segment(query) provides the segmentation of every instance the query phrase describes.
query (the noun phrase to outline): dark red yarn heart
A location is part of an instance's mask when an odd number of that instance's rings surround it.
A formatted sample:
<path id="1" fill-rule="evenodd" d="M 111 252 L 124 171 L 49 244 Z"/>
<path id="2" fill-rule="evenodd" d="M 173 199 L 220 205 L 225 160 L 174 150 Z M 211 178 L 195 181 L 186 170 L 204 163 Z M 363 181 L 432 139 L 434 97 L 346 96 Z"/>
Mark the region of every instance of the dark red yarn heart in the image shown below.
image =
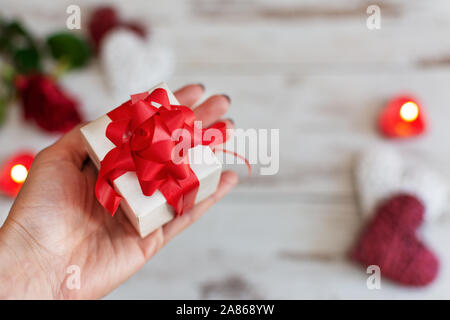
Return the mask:
<path id="1" fill-rule="evenodd" d="M 397 194 L 379 206 L 374 217 L 362 234 L 356 246 L 351 253 L 351 258 L 366 267 L 370 265 L 376 265 L 380 267 L 382 276 L 405 285 L 416 286 L 425 286 L 434 280 L 438 272 L 439 262 L 435 255 L 416 237 L 416 229 L 422 224 L 424 215 L 424 206 L 416 197 L 405 194 Z"/>

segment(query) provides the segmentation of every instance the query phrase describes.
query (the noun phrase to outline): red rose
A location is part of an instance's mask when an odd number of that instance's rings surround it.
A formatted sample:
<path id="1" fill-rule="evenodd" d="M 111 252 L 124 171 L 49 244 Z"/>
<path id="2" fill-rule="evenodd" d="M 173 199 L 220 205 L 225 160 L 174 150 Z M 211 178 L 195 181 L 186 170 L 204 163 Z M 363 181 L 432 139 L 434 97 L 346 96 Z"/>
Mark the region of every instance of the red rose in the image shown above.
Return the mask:
<path id="1" fill-rule="evenodd" d="M 108 32 L 120 24 L 118 14 L 113 8 L 109 7 L 99 7 L 93 12 L 89 22 L 88 27 L 89 33 L 95 48 L 98 49 L 102 40 L 107 33 Z"/>
<path id="2" fill-rule="evenodd" d="M 16 80 L 16 85 L 24 112 L 25 119 L 30 121 L 35 121 L 39 127 L 48 132 L 58 132 L 62 133 L 66 132 L 82 121 L 82 118 L 78 110 L 78 102 L 73 98 L 67 95 L 54 81 L 50 76 L 39 74 L 32 74 L 24 76 L 18 76 Z"/>
<path id="3" fill-rule="evenodd" d="M 92 40 L 94 46 L 97 51 L 99 50 L 102 41 L 109 31 L 119 27 L 125 28 L 136 33 L 138 35 L 142 37 L 146 37 L 146 30 L 143 26 L 138 23 L 134 22 L 128 22 L 122 21 L 114 8 L 106 6 L 102 7 L 98 7 L 92 14 L 89 21 L 88 26 L 89 33 Z"/>

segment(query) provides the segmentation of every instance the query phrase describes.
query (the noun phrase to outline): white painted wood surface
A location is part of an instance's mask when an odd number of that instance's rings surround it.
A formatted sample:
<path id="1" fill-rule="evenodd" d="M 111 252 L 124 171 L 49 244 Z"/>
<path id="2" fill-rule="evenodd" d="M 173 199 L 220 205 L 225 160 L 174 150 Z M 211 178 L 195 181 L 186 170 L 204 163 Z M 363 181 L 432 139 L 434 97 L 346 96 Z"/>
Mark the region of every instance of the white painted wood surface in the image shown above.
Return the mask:
<path id="1" fill-rule="evenodd" d="M 425 1 L 349 1 L 338 3 L 329 0 L 283 1 L 256 0 L 224 1 L 215 0 L 114 1 L 127 17 L 134 17 L 151 23 L 154 35 L 174 48 L 177 58 L 176 74 L 168 83 L 172 89 L 189 82 L 204 82 L 209 92 L 225 92 L 233 98 L 229 114 L 240 128 L 280 128 L 280 172 L 273 176 L 254 176 L 206 214 L 201 220 L 173 241 L 133 277 L 110 294 L 110 298 L 450 298 L 450 214 L 446 214 L 436 223 L 424 229 L 424 235 L 440 257 L 443 266 L 439 278 L 432 286 L 424 289 L 408 289 L 383 281 L 381 290 L 367 290 L 364 270 L 346 261 L 346 254 L 361 227 L 353 184 L 352 168 L 355 157 L 360 150 L 382 140 L 375 131 L 375 117 L 387 98 L 399 92 L 412 92 L 425 102 L 431 129 L 424 138 L 394 144 L 405 152 L 422 157 L 446 176 L 450 175 L 450 125 L 450 89 L 450 2 L 441 0 L 429 4 Z M 0 0 L 0 12 L 7 16 L 20 16 L 40 35 L 65 26 L 65 8 L 74 1 L 48 1 Z M 91 118 L 99 116 L 112 106 L 98 65 L 94 64 L 89 69 L 65 76 L 64 84 L 82 99 L 85 113 Z M 19 113 L 13 110 L 7 125 L 0 129 L 0 156 L 4 157 L 20 148 L 42 147 L 56 140 L 21 122 Z M 371 31 L 366 28 L 366 9 L 369 4 L 380 4 L 382 17 L 381 30 Z M 3 220 L 11 204 L 11 200 L 0 198 Z M 94 3 L 78 0 L 83 16 Z"/>

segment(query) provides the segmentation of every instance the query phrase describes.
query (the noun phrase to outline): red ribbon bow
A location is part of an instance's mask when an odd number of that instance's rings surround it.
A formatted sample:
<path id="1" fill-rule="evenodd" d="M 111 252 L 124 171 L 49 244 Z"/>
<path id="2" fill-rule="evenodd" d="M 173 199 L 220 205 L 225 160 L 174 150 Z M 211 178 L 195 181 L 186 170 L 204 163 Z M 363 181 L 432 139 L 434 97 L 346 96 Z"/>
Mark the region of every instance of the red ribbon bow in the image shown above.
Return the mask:
<path id="1" fill-rule="evenodd" d="M 214 145 L 224 143 L 226 136 L 226 126 L 225 122 L 219 122 L 210 127 L 219 130 L 221 137 L 205 141 L 204 131 L 209 129 L 194 130 L 195 117 L 193 111 L 186 106 L 170 104 L 166 90 L 159 88 L 150 93 L 146 92 L 131 96 L 130 100 L 108 113 L 112 121 L 107 128 L 105 136 L 117 146 L 107 153 L 102 161 L 95 189 L 96 196 L 99 201 L 113 216 L 123 198 L 114 190 L 113 181 L 127 172 L 136 172 L 137 177 L 144 195 L 149 196 L 159 189 L 178 216 L 193 206 L 199 185 L 199 181 L 187 161 L 188 154 L 182 152 L 178 154 L 181 161 L 173 161 L 174 157 L 175 146 L 182 141 L 174 139 L 177 129 L 187 130 L 188 135 L 182 134 L 182 140 L 187 138 L 191 140 L 182 142 L 191 148 L 200 145 Z M 152 103 L 159 104 L 159 108 L 155 107 Z"/>

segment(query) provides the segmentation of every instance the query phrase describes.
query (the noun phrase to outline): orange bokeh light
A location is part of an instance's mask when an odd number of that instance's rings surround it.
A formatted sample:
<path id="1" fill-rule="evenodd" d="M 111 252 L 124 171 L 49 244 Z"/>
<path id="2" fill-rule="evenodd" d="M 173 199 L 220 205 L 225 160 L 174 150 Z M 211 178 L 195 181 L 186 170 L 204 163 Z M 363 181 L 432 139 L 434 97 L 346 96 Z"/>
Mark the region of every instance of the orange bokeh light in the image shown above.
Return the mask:
<path id="1" fill-rule="evenodd" d="M 27 176 L 28 172 L 27 168 L 24 165 L 20 164 L 16 164 L 11 168 L 10 175 L 12 180 L 17 183 L 23 183 L 25 180 Z"/>
<path id="2" fill-rule="evenodd" d="M 417 119 L 419 115 L 419 109 L 418 105 L 414 102 L 410 101 L 408 101 L 401 106 L 400 111 L 400 116 L 403 120 L 407 122 L 411 122 Z"/>

